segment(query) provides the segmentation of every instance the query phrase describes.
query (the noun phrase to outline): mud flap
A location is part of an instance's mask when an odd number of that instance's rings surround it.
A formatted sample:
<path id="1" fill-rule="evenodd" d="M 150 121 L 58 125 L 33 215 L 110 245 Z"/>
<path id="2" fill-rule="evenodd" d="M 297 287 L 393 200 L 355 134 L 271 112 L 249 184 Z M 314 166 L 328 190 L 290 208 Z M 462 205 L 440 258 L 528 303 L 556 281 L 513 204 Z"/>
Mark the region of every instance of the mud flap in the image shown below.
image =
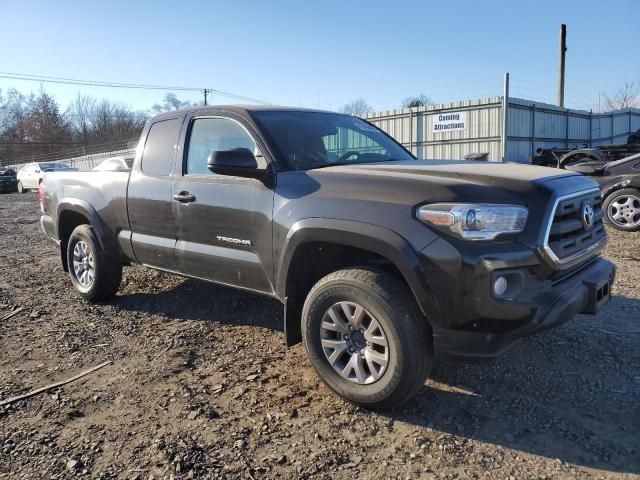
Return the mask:
<path id="1" fill-rule="evenodd" d="M 285 297 L 284 304 L 284 333 L 286 346 L 289 347 L 301 342 L 302 338 L 301 331 L 301 316 L 302 308 L 298 306 L 293 302 L 289 301 L 289 297 Z"/>

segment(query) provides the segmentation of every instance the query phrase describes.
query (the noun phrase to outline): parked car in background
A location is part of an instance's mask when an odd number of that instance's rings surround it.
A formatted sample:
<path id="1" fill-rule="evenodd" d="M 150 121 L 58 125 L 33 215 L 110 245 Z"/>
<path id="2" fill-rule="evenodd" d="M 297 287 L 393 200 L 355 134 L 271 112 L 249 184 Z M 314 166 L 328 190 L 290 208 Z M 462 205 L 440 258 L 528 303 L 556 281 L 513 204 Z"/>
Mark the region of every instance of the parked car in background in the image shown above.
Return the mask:
<path id="1" fill-rule="evenodd" d="M 640 153 L 618 160 L 609 162 L 605 161 L 588 161 L 576 162 L 565 166 L 565 169 L 589 175 L 600 185 L 603 201 L 604 220 L 608 225 L 619 230 L 628 231 L 640 231 Z"/>
<path id="2" fill-rule="evenodd" d="M 41 163 L 32 163 L 28 164 L 19 171 L 17 175 L 17 186 L 18 192 L 23 193 L 31 189 L 37 189 L 43 177 L 45 172 L 67 171 L 77 171 L 79 170 L 63 163 L 55 162 L 43 162 Z"/>
<path id="3" fill-rule="evenodd" d="M 126 156 L 117 156 L 115 157 L 111 157 L 103 161 L 93 168 L 94 171 L 128 171 L 132 168 L 134 160 L 133 156 L 128 157 Z"/>
<path id="4" fill-rule="evenodd" d="M 16 173 L 13 169 L 9 168 L 0 168 L 0 193 L 11 193 L 17 191 L 17 184 Z"/>

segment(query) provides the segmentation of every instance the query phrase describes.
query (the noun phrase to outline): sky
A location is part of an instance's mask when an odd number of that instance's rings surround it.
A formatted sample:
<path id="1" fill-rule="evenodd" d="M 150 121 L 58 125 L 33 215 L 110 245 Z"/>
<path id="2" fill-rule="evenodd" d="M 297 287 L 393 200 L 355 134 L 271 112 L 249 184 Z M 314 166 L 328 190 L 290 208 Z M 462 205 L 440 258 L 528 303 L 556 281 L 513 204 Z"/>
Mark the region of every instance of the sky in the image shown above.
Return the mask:
<path id="1" fill-rule="evenodd" d="M 0 72 L 116 82 L 217 89 L 278 104 L 337 110 L 354 99 L 364 97 L 375 110 L 399 108 L 405 97 L 424 93 L 437 103 L 502 94 L 504 73 L 511 75 L 511 96 L 555 104 L 558 69 L 558 42 L 560 23 L 567 23 L 566 105 L 573 108 L 597 110 L 599 94 L 613 91 L 626 80 L 640 79 L 640 63 L 637 58 L 640 0 L 579 1 L 403 0 L 242 1 L 74 1 L 0 0 Z M 0 89 L 16 88 L 24 92 L 39 90 L 41 86 L 65 106 L 79 93 L 121 102 L 135 109 L 148 109 L 163 98 L 163 90 L 139 90 L 42 83 L 0 78 Z M 175 92 L 181 100 L 201 101 L 200 91 Z M 209 103 L 239 103 L 215 94 Z"/>

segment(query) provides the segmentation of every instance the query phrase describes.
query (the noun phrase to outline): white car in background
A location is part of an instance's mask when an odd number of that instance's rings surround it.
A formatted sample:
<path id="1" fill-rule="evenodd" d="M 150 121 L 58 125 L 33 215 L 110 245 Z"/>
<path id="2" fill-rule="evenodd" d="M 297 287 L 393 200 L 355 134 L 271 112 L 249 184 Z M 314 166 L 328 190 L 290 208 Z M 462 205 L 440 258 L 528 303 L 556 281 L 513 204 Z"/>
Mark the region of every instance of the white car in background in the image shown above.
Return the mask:
<path id="1" fill-rule="evenodd" d="M 134 156 L 117 156 L 108 158 L 93 168 L 93 171 L 130 171 L 132 167 L 134 160 Z"/>
<path id="2" fill-rule="evenodd" d="M 32 189 L 38 189 L 39 184 L 43 177 L 45 172 L 66 171 L 77 171 L 79 170 L 63 163 L 53 162 L 41 162 L 37 163 L 29 163 L 17 172 L 17 187 L 19 193 L 24 193 Z"/>

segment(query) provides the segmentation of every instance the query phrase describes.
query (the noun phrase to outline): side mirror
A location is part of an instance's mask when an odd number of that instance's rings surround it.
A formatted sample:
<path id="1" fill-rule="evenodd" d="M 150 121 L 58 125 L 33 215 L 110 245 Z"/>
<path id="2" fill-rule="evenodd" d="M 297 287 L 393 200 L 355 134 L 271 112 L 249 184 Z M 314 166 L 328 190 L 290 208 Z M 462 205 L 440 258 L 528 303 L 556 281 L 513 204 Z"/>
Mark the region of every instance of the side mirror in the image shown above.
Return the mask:
<path id="1" fill-rule="evenodd" d="M 236 176 L 248 178 L 257 178 L 263 176 L 263 171 L 258 169 L 258 163 L 253 153 L 248 148 L 234 148 L 223 150 L 215 150 L 211 152 L 208 158 L 208 169 L 214 173 L 221 175 Z"/>

